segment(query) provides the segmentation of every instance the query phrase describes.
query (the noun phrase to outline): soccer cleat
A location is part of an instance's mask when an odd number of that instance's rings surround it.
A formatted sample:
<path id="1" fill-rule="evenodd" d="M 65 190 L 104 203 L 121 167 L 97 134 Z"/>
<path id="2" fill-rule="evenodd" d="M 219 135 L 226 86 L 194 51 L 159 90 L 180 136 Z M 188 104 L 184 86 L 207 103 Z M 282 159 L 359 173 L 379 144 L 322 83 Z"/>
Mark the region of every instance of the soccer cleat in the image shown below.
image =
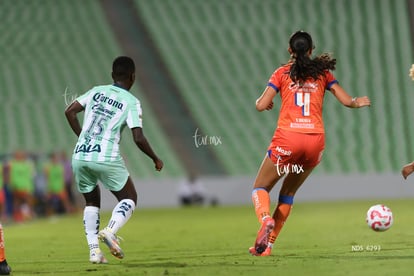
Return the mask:
<path id="1" fill-rule="evenodd" d="M 10 275 L 10 274 L 12 270 L 10 266 L 8 264 L 6 260 L 4 260 L 0 262 L 0 275 Z"/>
<path id="2" fill-rule="evenodd" d="M 270 256 L 271 254 L 272 247 L 269 247 L 269 245 L 266 249 L 260 256 Z"/>
<path id="3" fill-rule="evenodd" d="M 259 231 L 258 232 L 254 248 L 256 253 L 260 255 L 265 251 L 268 245 L 269 236 L 271 233 L 275 225 L 275 221 L 272 217 L 269 217 L 265 218 Z"/>
<path id="4" fill-rule="evenodd" d="M 259 256 L 261 255 L 256 252 L 255 247 L 250 247 L 249 249 L 249 253 L 254 256 Z"/>
<path id="5" fill-rule="evenodd" d="M 272 247 L 270 247 L 268 246 L 263 253 L 259 254 L 256 250 L 255 247 L 250 247 L 249 249 L 249 253 L 254 256 L 270 256 L 271 254 Z"/>
<path id="6" fill-rule="evenodd" d="M 119 245 L 119 241 L 120 239 L 108 229 L 105 228 L 98 233 L 98 237 L 100 241 L 104 242 L 108 247 L 110 250 L 111 254 L 115 257 L 120 259 L 124 258 L 124 254 L 122 250 Z"/>
<path id="7" fill-rule="evenodd" d="M 90 251 L 90 259 L 89 259 L 91 263 L 96 264 L 104 264 L 108 263 L 107 259 L 104 256 L 100 249 L 94 249 Z"/>

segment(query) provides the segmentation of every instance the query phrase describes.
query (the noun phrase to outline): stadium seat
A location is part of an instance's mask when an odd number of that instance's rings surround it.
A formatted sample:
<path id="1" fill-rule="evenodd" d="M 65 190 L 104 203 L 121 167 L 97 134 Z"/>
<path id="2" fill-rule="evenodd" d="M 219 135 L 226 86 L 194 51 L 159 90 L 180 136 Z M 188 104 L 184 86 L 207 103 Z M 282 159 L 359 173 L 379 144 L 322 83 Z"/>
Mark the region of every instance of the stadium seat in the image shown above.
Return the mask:
<path id="1" fill-rule="evenodd" d="M 52 151 L 72 151 L 76 138 L 70 129 L 64 116 L 65 105 L 77 95 L 86 91 L 95 85 L 111 83 L 110 73 L 112 60 L 123 52 L 107 22 L 99 1 L 75 1 L 71 2 L 46 0 L 41 4 L 30 2 L 0 1 L 0 13 L 2 20 L 2 35 L 0 39 L 3 51 L 1 66 L 2 70 L 0 86 L 2 90 L 1 109 L 3 113 L 1 124 L 3 131 L 0 146 L 0 153 L 9 153 L 21 148 L 37 154 L 46 154 Z M 147 137 L 166 164 L 163 176 L 174 177 L 184 175 L 184 171 L 180 162 L 169 148 L 168 141 L 151 112 L 150 106 L 137 83 L 132 89 L 132 93 L 141 100 L 144 112 L 144 130 Z M 139 151 L 132 141 L 129 133 L 125 131 L 122 143 L 122 150 L 132 175 L 143 178 L 160 176 L 150 159 Z M 65 90 L 69 93 L 65 102 L 64 94 Z"/>
<path id="2" fill-rule="evenodd" d="M 342 86 L 352 95 L 369 95 L 373 102 L 373 107 L 364 110 L 352 111 L 341 106 L 328 91 L 325 99 L 326 149 L 323 161 L 317 171 L 325 173 L 380 172 L 395 170 L 403 163 L 413 158 L 408 152 L 412 153 L 409 140 L 414 134 L 414 127 L 404 128 L 405 124 L 409 123 L 409 107 L 414 101 L 409 92 L 410 88 L 407 73 L 412 61 L 408 16 L 404 2 L 398 3 L 391 1 L 338 1 L 330 3 L 329 11 L 320 8 L 321 3 L 317 0 L 273 1 L 250 0 L 242 1 L 135 1 L 138 10 L 145 21 L 181 90 L 183 95 L 204 133 L 222 136 L 223 146 L 214 148 L 229 173 L 235 175 L 255 173 L 265 152 L 277 120 L 277 103 L 274 112 L 257 113 L 253 104 L 264 88 L 270 75 L 276 67 L 288 60 L 287 41 L 290 34 L 299 29 L 305 29 L 314 36 L 316 47 L 315 53 L 332 52 L 338 60 L 336 75 Z M 391 30 L 399 29 L 398 35 Z"/>

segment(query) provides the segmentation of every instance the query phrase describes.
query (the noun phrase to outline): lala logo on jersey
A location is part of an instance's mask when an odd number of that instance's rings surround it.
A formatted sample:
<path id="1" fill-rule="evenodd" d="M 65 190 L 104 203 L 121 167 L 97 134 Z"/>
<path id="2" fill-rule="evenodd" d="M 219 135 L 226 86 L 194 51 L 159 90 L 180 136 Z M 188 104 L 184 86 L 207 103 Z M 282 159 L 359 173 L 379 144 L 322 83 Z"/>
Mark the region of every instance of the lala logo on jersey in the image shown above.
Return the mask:
<path id="1" fill-rule="evenodd" d="M 95 146 L 84 144 L 80 144 L 82 145 L 77 145 L 75 149 L 75 153 L 82 152 L 86 153 L 97 152 L 101 152 L 101 146 L 98 144 L 93 145 Z"/>

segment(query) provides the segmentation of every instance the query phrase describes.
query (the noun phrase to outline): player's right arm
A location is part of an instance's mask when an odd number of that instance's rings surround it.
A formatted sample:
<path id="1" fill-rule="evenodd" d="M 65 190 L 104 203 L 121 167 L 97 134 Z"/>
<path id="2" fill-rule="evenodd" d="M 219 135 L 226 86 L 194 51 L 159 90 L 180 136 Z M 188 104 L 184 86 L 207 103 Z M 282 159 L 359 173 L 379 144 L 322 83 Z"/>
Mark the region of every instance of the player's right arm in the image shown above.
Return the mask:
<path id="1" fill-rule="evenodd" d="M 143 131 L 141 127 L 136 127 L 131 129 L 133 137 L 133 139 L 135 143 L 142 152 L 143 152 L 152 159 L 155 165 L 155 170 L 160 171 L 163 167 L 163 161 L 160 159 L 158 157 L 154 152 L 146 138 L 143 133 Z"/>
<path id="2" fill-rule="evenodd" d="M 66 108 L 65 113 L 66 118 L 74 133 L 79 137 L 80 134 L 82 130 L 80 123 L 77 117 L 77 113 L 81 112 L 85 109 L 84 108 L 79 102 L 75 100 L 74 102 L 73 102 Z"/>
<path id="3" fill-rule="evenodd" d="M 256 109 L 261 112 L 262 111 L 267 110 L 271 110 L 273 107 L 273 99 L 275 96 L 277 92 L 276 91 L 272 86 L 267 86 L 263 93 L 262 94 L 256 101 Z"/>
<path id="4" fill-rule="evenodd" d="M 262 94 L 256 101 L 256 109 L 260 112 L 266 110 L 271 110 L 273 107 L 273 99 L 279 91 L 281 86 L 281 74 L 282 76 L 285 72 L 286 74 L 287 66 L 283 66 L 276 69 L 271 76 L 265 89 Z"/>

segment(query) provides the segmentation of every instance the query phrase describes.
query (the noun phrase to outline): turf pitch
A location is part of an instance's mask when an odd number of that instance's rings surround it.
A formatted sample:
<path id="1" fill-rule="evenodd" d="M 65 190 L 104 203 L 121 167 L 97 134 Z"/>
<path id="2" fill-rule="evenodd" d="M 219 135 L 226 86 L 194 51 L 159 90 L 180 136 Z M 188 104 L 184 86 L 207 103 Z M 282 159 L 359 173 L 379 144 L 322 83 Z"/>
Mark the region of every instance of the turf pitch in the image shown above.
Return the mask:
<path id="1" fill-rule="evenodd" d="M 414 257 L 414 234 L 411 224 L 413 220 L 412 208 L 414 200 L 376 200 L 314 203 L 295 203 L 290 217 L 281 233 L 271 257 L 253 257 L 248 254 L 248 247 L 252 246 L 259 226 L 252 206 L 244 206 L 156 209 L 137 209 L 129 222 L 118 234 L 125 239 L 121 245 L 125 253 L 125 258 L 121 261 L 112 257 L 105 246 L 100 246 L 110 263 L 105 265 L 95 265 L 88 262 L 88 251 L 82 225 L 82 214 L 44 219 L 18 225 L 13 224 L 5 225 L 6 247 L 7 259 L 13 270 L 13 275 L 275 275 L 279 274 L 302 275 L 412 275 L 412 264 Z M 369 207 L 379 202 L 388 205 L 394 213 L 394 225 L 388 232 L 379 233 L 370 230 L 365 223 L 365 214 Z M 102 225 L 106 224 L 110 214 L 105 212 L 101 217 Z"/>

